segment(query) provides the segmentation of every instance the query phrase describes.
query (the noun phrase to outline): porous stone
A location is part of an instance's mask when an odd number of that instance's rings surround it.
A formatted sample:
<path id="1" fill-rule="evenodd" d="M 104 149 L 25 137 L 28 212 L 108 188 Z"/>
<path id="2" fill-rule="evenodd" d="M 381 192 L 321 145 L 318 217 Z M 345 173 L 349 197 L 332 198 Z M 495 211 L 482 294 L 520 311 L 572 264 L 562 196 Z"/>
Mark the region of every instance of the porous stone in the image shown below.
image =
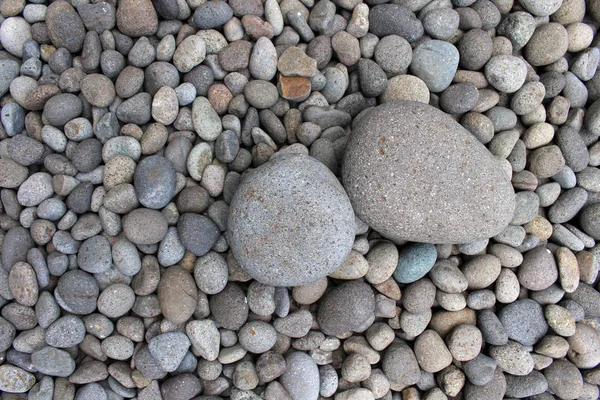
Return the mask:
<path id="1" fill-rule="evenodd" d="M 358 216 L 387 238 L 396 241 L 405 240 L 434 243 L 465 243 L 493 236 L 504 229 L 512 217 L 514 206 L 514 193 L 507 176 L 492 155 L 463 128 L 445 115 L 427 105 L 404 101 L 385 104 L 377 107 L 360 119 L 347 146 L 343 167 L 343 182 Z M 427 158 L 423 153 L 422 143 L 426 135 L 429 143 L 443 146 L 438 150 L 448 155 L 434 158 L 427 164 L 417 169 L 413 160 Z M 463 177 L 468 174 L 479 182 L 466 185 Z M 439 126 L 444 126 L 444 135 L 439 135 Z M 399 192 L 396 187 L 402 187 L 403 191 Z M 433 192 L 437 194 L 433 197 L 429 194 Z M 449 149 L 462 149 L 456 152 Z"/>
<path id="2" fill-rule="evenodd" d="M 299 155 L 282 155 L 275 158 L 254 171 L 243 179 L 231 203 L 228 223 L 230 244 L 234 255 L 242 267 L 253 277 L 263 283 L 275 286 L 295 286 L 310 283 L 335 271 L 343 262 L 351 249 L 354 237 L 354 217 L 350 203 L 343 189 L 334 176 L 325 166 L 311 157 Z M 263 234 L 256 235 L 257 230 Z"/>

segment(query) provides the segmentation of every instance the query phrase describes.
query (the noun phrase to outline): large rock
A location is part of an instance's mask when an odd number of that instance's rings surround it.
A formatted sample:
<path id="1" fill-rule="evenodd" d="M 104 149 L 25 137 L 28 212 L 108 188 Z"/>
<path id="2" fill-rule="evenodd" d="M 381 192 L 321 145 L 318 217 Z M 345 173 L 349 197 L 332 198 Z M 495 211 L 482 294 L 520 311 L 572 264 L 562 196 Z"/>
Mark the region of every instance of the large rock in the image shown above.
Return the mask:
<path id="1" fill-rule="evenodd" d="M 244 177 L 231 203 L 228 225 L 229 241 L 233 254 L 242 267 L 256 280 L 272 286 L 299 286 L 315 281 L 333 272 L 342 264 L 352 248 L 354 237 L 354 214 L 348 197 L 336 178 L 325 165 L 306 155 L 280 155 Z"/>
<path id="2" fill-rule="evenodd" d="M 355 211 L 360 218 L 387 238 L 397 242 L 405 240 L 432 243 L 466 243 L 491 237 L 502 231 L 512 219 L 515 206 L 515 196 L 510 180 L 495 157 L 473 136 L 445 113 L 422 103 L 407 101 L 385 103 L 373 109 L 356 123 L 346 149 L 343 165 L 343 182 Z"/>

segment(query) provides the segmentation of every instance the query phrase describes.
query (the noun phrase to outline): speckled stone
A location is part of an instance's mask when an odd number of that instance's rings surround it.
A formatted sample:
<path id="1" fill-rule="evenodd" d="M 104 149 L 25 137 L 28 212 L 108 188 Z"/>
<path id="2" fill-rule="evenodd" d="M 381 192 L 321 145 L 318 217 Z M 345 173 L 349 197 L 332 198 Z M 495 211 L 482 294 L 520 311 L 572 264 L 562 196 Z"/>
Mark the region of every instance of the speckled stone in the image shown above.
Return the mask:
<path id="1" fill-rule="evenodd" d="M 507 176 L 500 165 L 487 149 L 463 128 L 445 114 L 425 104 L 404 101 L 388 103 L 377 107 L 361 118 L 354 128 L 346 150 L 343 167 L 343 181 L 356 213 L 360 218 L 387 238 L 396 241 L 406 240 L 430 243 L 466 243 L 496 235 L 506 227 L 512 216 L 515 205 L 514 192 Z M 471 178 L 471 184 L 466 184 L 466 176 Z M 435 158 L 429 157 L 430 152 L 437 154 Z M 429 160 L 426 164 L 416 160 Z"/>
<path id="2" fill-rule="evenodd" d="M 240 185 L 231 203 L 228 225 L 229 239 L 233 253 L 240 264 L 251 276 L 263 283 L 275 286 L 297 286 L 315 281 L 335 271 L 343 262 L 351 249 L 354 238 L 354 217 L 351 206 L 343 189 L 334 176 L 323 164 L 308 156 L 296 155 L 281 155 L 245 176 Z"/>
<path id="3" fill-rule="evenodd" d="M 399 252 L 399 258 L 397 267 L 394 274 L 395 279 L 401 283 L 410 283 L 416 281 L 426 275 L 434 265 L 437 258 L 437 252 L 434 245 L 427 243 L 414 243 L 408 245 Z"/>

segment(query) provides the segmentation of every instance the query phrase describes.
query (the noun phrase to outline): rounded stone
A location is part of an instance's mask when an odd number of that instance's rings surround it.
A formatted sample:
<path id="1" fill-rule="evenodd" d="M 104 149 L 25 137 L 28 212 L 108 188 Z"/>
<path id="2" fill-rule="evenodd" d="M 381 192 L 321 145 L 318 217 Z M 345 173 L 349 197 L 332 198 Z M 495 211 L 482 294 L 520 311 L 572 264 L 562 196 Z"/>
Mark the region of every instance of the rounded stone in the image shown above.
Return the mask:
<path id="1" fill-rule="evenodd" d="M 81 82 L 81 92 L 89 103 L 97 107 L 107 107 L 114 101 L 116 93 L 114 84 L 112 82 L 108 77 L 100 74 L 92 74 L 85 76 Z"/>
<path id="2" fill-rule="evenodd" d="M 325 165 L 308 156 L 302 155 L 281 155 L 264 164 L 244 177 L 231 203 L 228 225 L 230 245 L 237 261 L 253 278 L 263 283 L 275 286 L 297 286 L 315 281 L 335 271 L 344 261 L 351 250 L 354 239 L 354 215 L 349 201 L 341 185 Z"/>
<path id="3" fill-rule="evenodd" d="M 341 335 L 345 333 L 359 329 L 374 316 L 375 306 L 375 301 L 373 292 L 369 285 L 358 280 L 346 282 L 334 288 L 323 297 L 318 312 L 317 319 L 322 331 L 328 335 Z"/>
<path id="4" fill-rule="evenodd" d="M 49 35 L 52 42 L 57 48 L 65 48 L 72 53 L 77 53 L 82 49 L 84 40 L 85 30 L 84 24 L 76 10 L 66 1 L 60 0 L 49 5 L 47 9 L 45 19 L 47 26 Z"/>
<path id="5" fill-rule="evenodd" d="M 394 278 L 401 283 L 410 283 L 416 281 L 426 275 L 434 265 L 437 258 L 437 252 L 434 245 L 427 243 L 414 243 L 407 246 L 400 251 L 397 267 L 394 274 Z"/>
<path id="6" fill-rule="evenodd" d="M 596 203 L 588 206 L 584 208 L 579 217 L 580 222 L 583 229 L 588 235 L 592 236 L 595 240 L 600 240 L 600 203 Z"/>
<path id="7" fill-rule="evenodd" d="M 135 244 L 141 245 L 158 243 L 164 238 L 168 230 L 168 224 L 165 215 L 159 211 L 144 208 L 140 208 L 132 211 L 124 217 L 122 221 L 124 233 L 129 240 Z"/>
<path id="8" fill-rule="evenodd" d="M 520 284 L 527 289 L 537 291 L 546 289 L 552 285 L 558 278 L 558 269 L 553 255 L 547 248 L 540 246 L 524 254 L 523 261 L 519 267 L 517 272 Z"/>
<path id="9" fill-rule="evenodd" d="M 21 368 L 10 364 L 5 364 L 0 366 L 0 391 L 7 393 L 25 393 L 32 388 L 36 381 L 35 376 Z M 317 371 L 317 381 L 318 379 L 318 369 Z"/>
<path id="10" fill-rule="evenodd" d="M 113 262 L 111 248 L 109 241 L 103 236 L 98 235 L 89 238 L 81 244 L 78 254 L 77 259 L 79 267 L 83 270 L 90 273 L 101 273 L 106 271 L 111 268 Z"/>
<path id="11" fill-rule="evenodd" d="M 71 270 L 62 275 L 59 280 L 55 293 L 57 300 L 60 299 L 59 304 L 68 311 L 77 314 L 88 314 L 92 312 L 96 309 L 96 303 L 99 293 L 99 288 L 97 282 L 92 275 L 80 270 Z"/>
<path id="12" fill-rule="evenodd" d="M 128 285 L 121 283 L 116 283 L 103 290 L 98 299 L 98 310 L 104 315 L 110 318 L 118 318 L 128 313 L 131 308 L 132 308 L 135 301 L 135 295 L 133 290 Z"/>
<path id="13" fill-rule="evenodd" d="M 500 92 L 509 93 L 514 93 L 522 87 L 525 81 L 527 74 L 527 67 L 524 61 L 517 57 L 510 55 L 498 55 L 491 58 L 485 65 L 485 76 L 490 84 Z"/>
<path id="14" fill-rule="evenodd" d="M 524 54 L 527 61 L 534 66 L 542 66 L 550 64 L 560 59 L 564 56 L 568 49 L 569 41 L 567 30 L 559 23 L 552 22 L 538 26 L 525 48 Z"/>
<path id="15" fill-rule="evenodd" d="M 343 164 L 343 182 L 358 217 L 387 238 L 398 242 L 404 240 L 426 243 L 467 243 L 494 236 L 502 231 L 509 223 L 515 207 L 514 192 L 507 175 L 497 161 L 486 148 L 461 126 L 446 114 L 430 106 L 416 102 L 403 101 L 387 103 L 376 107 L 358 121 L 347 146 Z M 418 160 L 429 159 L 426 164 Z M 437 157 L 430 157 L 433 152 Z"/>
<path id="16" fill-rule="evenodd" d="M 438 40 L 431 40 L 422 43 L 415 48 L 410 66 L 411 72 L 426 83 L 430 91 L 436 93 L 442 92 L 451 84 L 457 69 L 459 61 L 459 51 L 450 43 Z"/>
<path id="17" fill-rule="evenodd" d="M 216 224 L 209 218 L 205 216 L 192 213 L 184 213 L 179 219 L 177 226 L 177 231 L 181 242 L 186 249 L 197 256 L 204 256 L 215 244 L 219 237 L 220 231 Z"/>
<path id="18" fill-rule="evenodd" d="M 2 45 L 8 52 L 17 57 L 22 57 L 23 53 L 24 45 L 27 41 L 32 39 L 31 28 L 29 24 L 26 20 L 20 17 L 10 17 L 3 21 L 2 25 L 0 27 L 0 42 Z M 3 85 L 2 86 L 8 88 L 8 85 Z"/>
<path id="19" fill-rule="evenodd" d="M 161 156 L 155 155 L 144 159 L 137 165 L 134 175 L 134 186 L 138 200 L 144 207 L 155 209 L 160 209 L 166 206 L 175 195 L 177 180 L 175 170 L 169 160 Z"/>
<path id="20" fill-rule="evenodd" d="M 158 287 L 158 299 L 162 313 L 168 320 L 176 324 L 180 324 L 188 320 L 192 315 L 197 306 L 198 300 L 198 292 L 193 278 L 189 272 L 179 266 L 168 267 L 168 269 L 161 277 Z"/>
<path id="21" fill-rule="evenodd" d="M 498 316 L 510 339 L 514 340 L 526 346 L 531 346 L 537 343 L 548 332 L 548 325 L 545 318 L 543 309 L 536 301 L 529 299 L 523 299 L 507 305 L 499 311 Z"/>
<path id="22" fill-rule="evenodd" d="M 244 292 L 238 284 L 230 283 L 219 293 L 211 297 L 210 302 L 210 310 L 213 317 L 218 324 L 225 329 L 238 330 L 245 324 L 248 317 L 248 301 Z"/>
<path id="23" fill-rule="evenodd" d="M 583 393 L 583 379 L 581 373 L 577 367 L 567 360 L 560 359 L 554 361 L 550 366 L 543 371 L 548 384 L 549 389 L 558 397 L 565 400 L 576 399 Z"/>
<path id="24" fill-rule="evenodd" d="M 319 396 L 320 381 L 319 370 L 317 365 L 313 359 L 306 353 L 296 351 L 289 354 L 286 358 L 286 369 L 282 376 L 279 378 L 282 385 L 293 398 L 307 400 L 317 400 Z"/>
<path id="25" fill-rule="evenodd" d="M 119 31 L 125 35 L 132 37 L 149 36 L 157 32 L 158 28 L 158 16 L 154 7 L 150 0 L 123 0 L 119 2 L 116 13 L 116 21 Z"/>

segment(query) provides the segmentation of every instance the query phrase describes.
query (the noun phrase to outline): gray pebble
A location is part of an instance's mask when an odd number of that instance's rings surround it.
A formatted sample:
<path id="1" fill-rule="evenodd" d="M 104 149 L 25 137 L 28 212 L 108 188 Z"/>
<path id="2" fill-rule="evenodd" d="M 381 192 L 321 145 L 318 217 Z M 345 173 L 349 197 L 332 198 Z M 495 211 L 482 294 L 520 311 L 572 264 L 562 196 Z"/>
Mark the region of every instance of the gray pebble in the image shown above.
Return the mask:
<path id="1" fill-rule="evenodd" d="M 73 315 L 67 315 L 58 319 L 47 328 L 45 339 L 47 344 L 53 347 L 60 348 L 66 348 L 77 345 L 83 341 L 85 334 L 85 327 L 83 322 L 77 317 Z"/>

